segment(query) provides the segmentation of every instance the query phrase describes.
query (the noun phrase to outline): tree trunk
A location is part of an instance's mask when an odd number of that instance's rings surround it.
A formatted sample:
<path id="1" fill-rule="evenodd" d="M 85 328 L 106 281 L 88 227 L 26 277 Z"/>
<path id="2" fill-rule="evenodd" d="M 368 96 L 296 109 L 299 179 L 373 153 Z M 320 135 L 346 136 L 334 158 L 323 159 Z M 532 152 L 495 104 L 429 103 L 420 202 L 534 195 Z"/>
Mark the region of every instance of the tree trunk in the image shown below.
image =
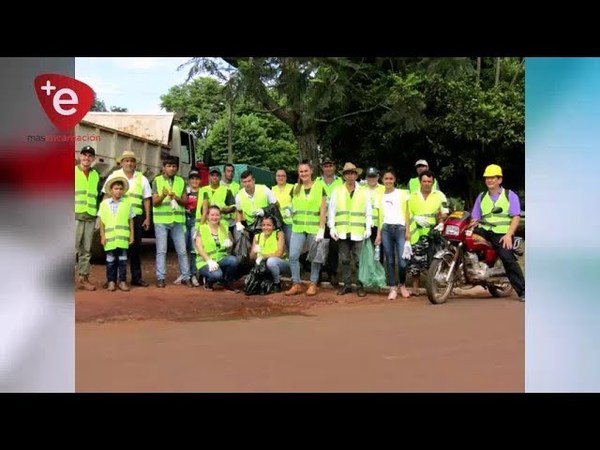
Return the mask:
<path id="1" fill-rule="evenodd" d="M 477 57 L 477 83 L 478 85 L 480 81 L 481 67 L 481 57 Z"/>
<path id="2" fill-rule="evenodd" d="M 500 75 L 500 71 L 501 65 L 500 67 L 501 62 L 501 58 L 499 57 L 498 56 L 496 63 L 496 72 L 495 83 L 495 87 L 497 87 L 499 83 Z"/>
<path id="3" fill-rule="evenodd" d="M 233 162 L 232 140 L 233 128 L 233 110 L 232 106 L 229 102 L 227 105 L 229 117 L 228 120 L 228 144 L 227 163 L 232 164 Z"/>
<path id="4" fill-rule="evenodd" d="M 315 132 L 307 132 L 309 133 L 296 134 L 298 144 L 300 160 L 309 160 L 313 167 L 318 167 L 320 162 L 317 147 L 317 140 Z"/>

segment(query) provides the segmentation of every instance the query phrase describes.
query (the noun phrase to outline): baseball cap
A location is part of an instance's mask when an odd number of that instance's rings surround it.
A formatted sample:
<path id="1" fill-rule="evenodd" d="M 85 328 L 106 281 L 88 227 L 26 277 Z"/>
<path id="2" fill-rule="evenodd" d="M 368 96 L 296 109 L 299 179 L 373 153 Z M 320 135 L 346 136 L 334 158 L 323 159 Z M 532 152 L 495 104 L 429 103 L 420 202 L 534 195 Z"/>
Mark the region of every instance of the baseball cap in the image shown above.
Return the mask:
<path id="1" fill-rule="evenodd" d="M 91 155 L 95 156 L 95 149 L 92 147 L 88 145 L 89 146 L 85 146 L 80 150 L 80 154 L 87 153 L 91 154 Z"/>
<path id="2" fill-rule="evenodd" d="M 366 171 L 366 177 L 380 176 L 379 175 L 379 171 L 377 168 L 373 167 L 369 167 Z"/>
<path id="3" fill-rule="evenodd" d="M 324 161 L 320 164 L 322 165 L 331 164 L 335 165 L 336 163 L 332 158 L 328 157 L 324 159 Z"/>
<path id="4" fill-rule="evenodd" d="M 199 171 L 192 169 L 194 170 L 190 170 L 188 177 L 188 178 L 192 178 L 196 177 L 199 178 L 200 176 Z"/>
<path id="5" fill-rule="evenodd" d="M 422 159 L 420 159 L 415 163 L 415 167 L 421 165 L 429 167 L 429 165 L 426 160 Z"/>
<path id="6" fill-rule="evenodd" d="M 221 174 L 221 172 L 219 168 L 215 167 L 213 167 L 213 168 L 209 170 L 209 174 L 216 173 L 220 176 Z"/>

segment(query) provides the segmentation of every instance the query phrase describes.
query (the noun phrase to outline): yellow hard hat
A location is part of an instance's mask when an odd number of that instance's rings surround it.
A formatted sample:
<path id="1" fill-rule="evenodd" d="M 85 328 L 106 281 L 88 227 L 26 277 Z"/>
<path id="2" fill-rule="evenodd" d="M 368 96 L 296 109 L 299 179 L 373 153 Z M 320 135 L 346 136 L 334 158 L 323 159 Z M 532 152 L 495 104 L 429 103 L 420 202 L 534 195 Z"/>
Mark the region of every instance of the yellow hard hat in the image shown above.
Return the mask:
<path id="1" fill-rule="evenodd" d="M 483 175 L 483 177 L 494 177 L 496 176 L 501 177 L 503 176 L 501 167 L 497 165 L 493 164 L 487 166 Z"/>

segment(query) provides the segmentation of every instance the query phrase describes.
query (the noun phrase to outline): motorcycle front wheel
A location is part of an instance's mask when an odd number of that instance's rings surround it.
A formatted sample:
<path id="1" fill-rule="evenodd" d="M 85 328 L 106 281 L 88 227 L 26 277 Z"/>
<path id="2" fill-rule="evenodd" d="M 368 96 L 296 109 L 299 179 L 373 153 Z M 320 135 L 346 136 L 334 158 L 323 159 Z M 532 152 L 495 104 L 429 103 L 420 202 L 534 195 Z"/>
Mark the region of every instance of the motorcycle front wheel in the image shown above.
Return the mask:
<path id="1" fill-rule="evenodd" d="M 451 265 L 452 258 L 449 257 L 445 259 L 434 259 L 429 268 L 426 283 L 426 290 L 428 299 L 431 303 L 436 305 L 445 303 L 452 292 L 455 282 L 455 278 L 456 264 L 454 267 L 453 272 L 450 277 L 450 282 L 445 282 L 446 278 Z"/>

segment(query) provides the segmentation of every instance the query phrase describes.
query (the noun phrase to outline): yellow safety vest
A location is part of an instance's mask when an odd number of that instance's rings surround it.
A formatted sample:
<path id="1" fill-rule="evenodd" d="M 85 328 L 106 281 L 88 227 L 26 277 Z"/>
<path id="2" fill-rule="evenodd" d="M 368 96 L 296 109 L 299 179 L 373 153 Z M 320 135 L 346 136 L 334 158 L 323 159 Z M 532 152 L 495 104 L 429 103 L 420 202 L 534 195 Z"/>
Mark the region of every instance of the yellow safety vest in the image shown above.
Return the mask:
<path id="1" fill-rule="evenodd" d="M 104 246 L 104 251 L 109 251 L 115 249 L 129 249 L 130 230 L 129 225 L 129 216 L 131 209 L 131 201 L 127 198 L 122 198 L 119 202 L 116 213 L 114 215 L 109 204 L 110 199 L 106 199 L 101 202 L 99 211 L 99 215 L 104 227 L 106 242 Z"/>
<path id="2" fill-rule="evenodd" d="M 281 231 L 277 230 L 273 230 L 267 239 L 263 232 L 257 235 L 257 244 L 260 246 L 261 250 L 257 255 L 258 256 L 263 257 L 264 254 L 268 254 L 275 253 L 278 249 L 278 235 Z M 286 259 L 286 255 L 284 251 L 280 258 L 282 259 Z"/>
<path id="3" fill-rule="evenodd" d="M 338 234 L 342 237 L 349 233 L 359 235 L 363 235 L 366 227 L 366 211 L 367 193 L 364 188 L 357 187 L 354 192 L 352 199 L 345 185 L 335 187 L 332 193 L 332 197 L 335 197 L 335 227 Z"/>
<path id="4" fill-rule="evenodd" d="M 282 190 L 278 185 L 273 186 L 272 191 L 278 202 L 281 212 L 285 208 L 291 205 L 292 201 L 291 197 L 290 192 L 294 185 L 287 183 Z M 292 224 L 293 222 L 292 217 L 287 217 L 283 214 L 283 219 L 285 224 Z"/>
<path id="5" fill-rule="evenodd" d="M 87 178 L 79 166 L 75 166 L 75 214 L 87 213 L 91 216 L 96 216 L 97 212 L 97 206 L 96 208 L 98 194 L 99 174 L 95 169 L 90 169 Z"/>
<path id="6" fill-rule="evenodd" d="M 112 173 L 107 181 L 111 178 L 117 176 L 121 176 L 129 180 L 129 188 L 127 192 L 123 198 L 130 198 L 134 213 L 138 216 L 142 216 L 143 212 L 143 180 L 142 182 L 143 175 L 140 171 L 135 171 L 133 180 L 131 181 L 124 172 L 122 168 Z M 111 194 L 107 192 L 107 194 Z"/>
<path id="7" fill-rule="evenodd" d="M 237 195 L 239 198 L 239 202 L 246 221 L 249 224 L 254 221 L 254 211 L 268 207 L 268 198 L 264 190 L 265 186 L 260 184 L 256 184 L 254 194 L 252 198 L 249 198 L 245 190 L 240 190 Z"/>
<path id="8" fill-rule="evenodd" d="M 421 236 L 425 236 L 428 235 L 432 227 L 436 226 L 436 218 L 444 201 L 444 196 L 438 191 L 432 191 L 424 201 L 421 191 L 418 192 L 413 192 L 410 196 L 408 202 L 411 219 L 410 222 L 411 244 L 415 244 Z M 429 227 L 422 227 L 418 225 L 414 219 L 414 216 L 422 216 L 426 217 L 429 223 Z"/>
<path id="9" fill-rule="evenodd" d="M 494 233 L 502 234 L 506 234 L 510 227 L 512 220 L 509 214 L 510 203 L 506 192 L 503 187 L 495 204 L 491 199 L 489 191 L 481 198 L 481 209 L 482 217 L 480 223 L 481 229 L 490 230 Z M 503 211 L 498 214 L 492 214 L 491 210 L 495 207 L 501 207 Z"/>
<path id="10" fill-rule="evenodd" d="M 318 231 L 320 223 L 320 208 L 322 200 L 324 186 L 322 182 L 317 179 L 313 183 L 308 196 L 305 195 L 304 187 L 301 185 L 298 195 L 295 194 L 296 188 L 294 186 L 294 195 L 292 199 L 293 215 L 292 232 L 297 233 L 304 233 L 316 235 Z"/>
<path id="11" fill-rule="evenodd" d="M 153 206 L 153 223 L 158 224 L 185 223 L 185 211 L 184 207 L 178 204 L 174 209 L 172 208 L 170 198 L 166 196 L 165 198 L 160 206 Z M 179 176 L 175 175 L 173 181 L 172 188 L 163 175 L 155 177 L 156 189 L 158 195 L 162 195 L 162 191 L 163 187 L 166 187 L 174 192 L 177 196 L 182 197 L 185 187 L 184 179 Z"/>
<path id="12" fill-rule="evenodd" d="M 207 223 L 200 225 L 199 231 L 204 251 L 208 254 L 209 258 L 217 262 L 217 263 L 227 255 L 227 251 L 222 244 L 228 237 L 228 230 L 221 222 L 218 228 L 218 236 L 219 246 L 218 248 L 209 228 L 209 224 Z M 197 269 L 199 270 L 208 263 L 198 252 L 196 259 Z"/>

